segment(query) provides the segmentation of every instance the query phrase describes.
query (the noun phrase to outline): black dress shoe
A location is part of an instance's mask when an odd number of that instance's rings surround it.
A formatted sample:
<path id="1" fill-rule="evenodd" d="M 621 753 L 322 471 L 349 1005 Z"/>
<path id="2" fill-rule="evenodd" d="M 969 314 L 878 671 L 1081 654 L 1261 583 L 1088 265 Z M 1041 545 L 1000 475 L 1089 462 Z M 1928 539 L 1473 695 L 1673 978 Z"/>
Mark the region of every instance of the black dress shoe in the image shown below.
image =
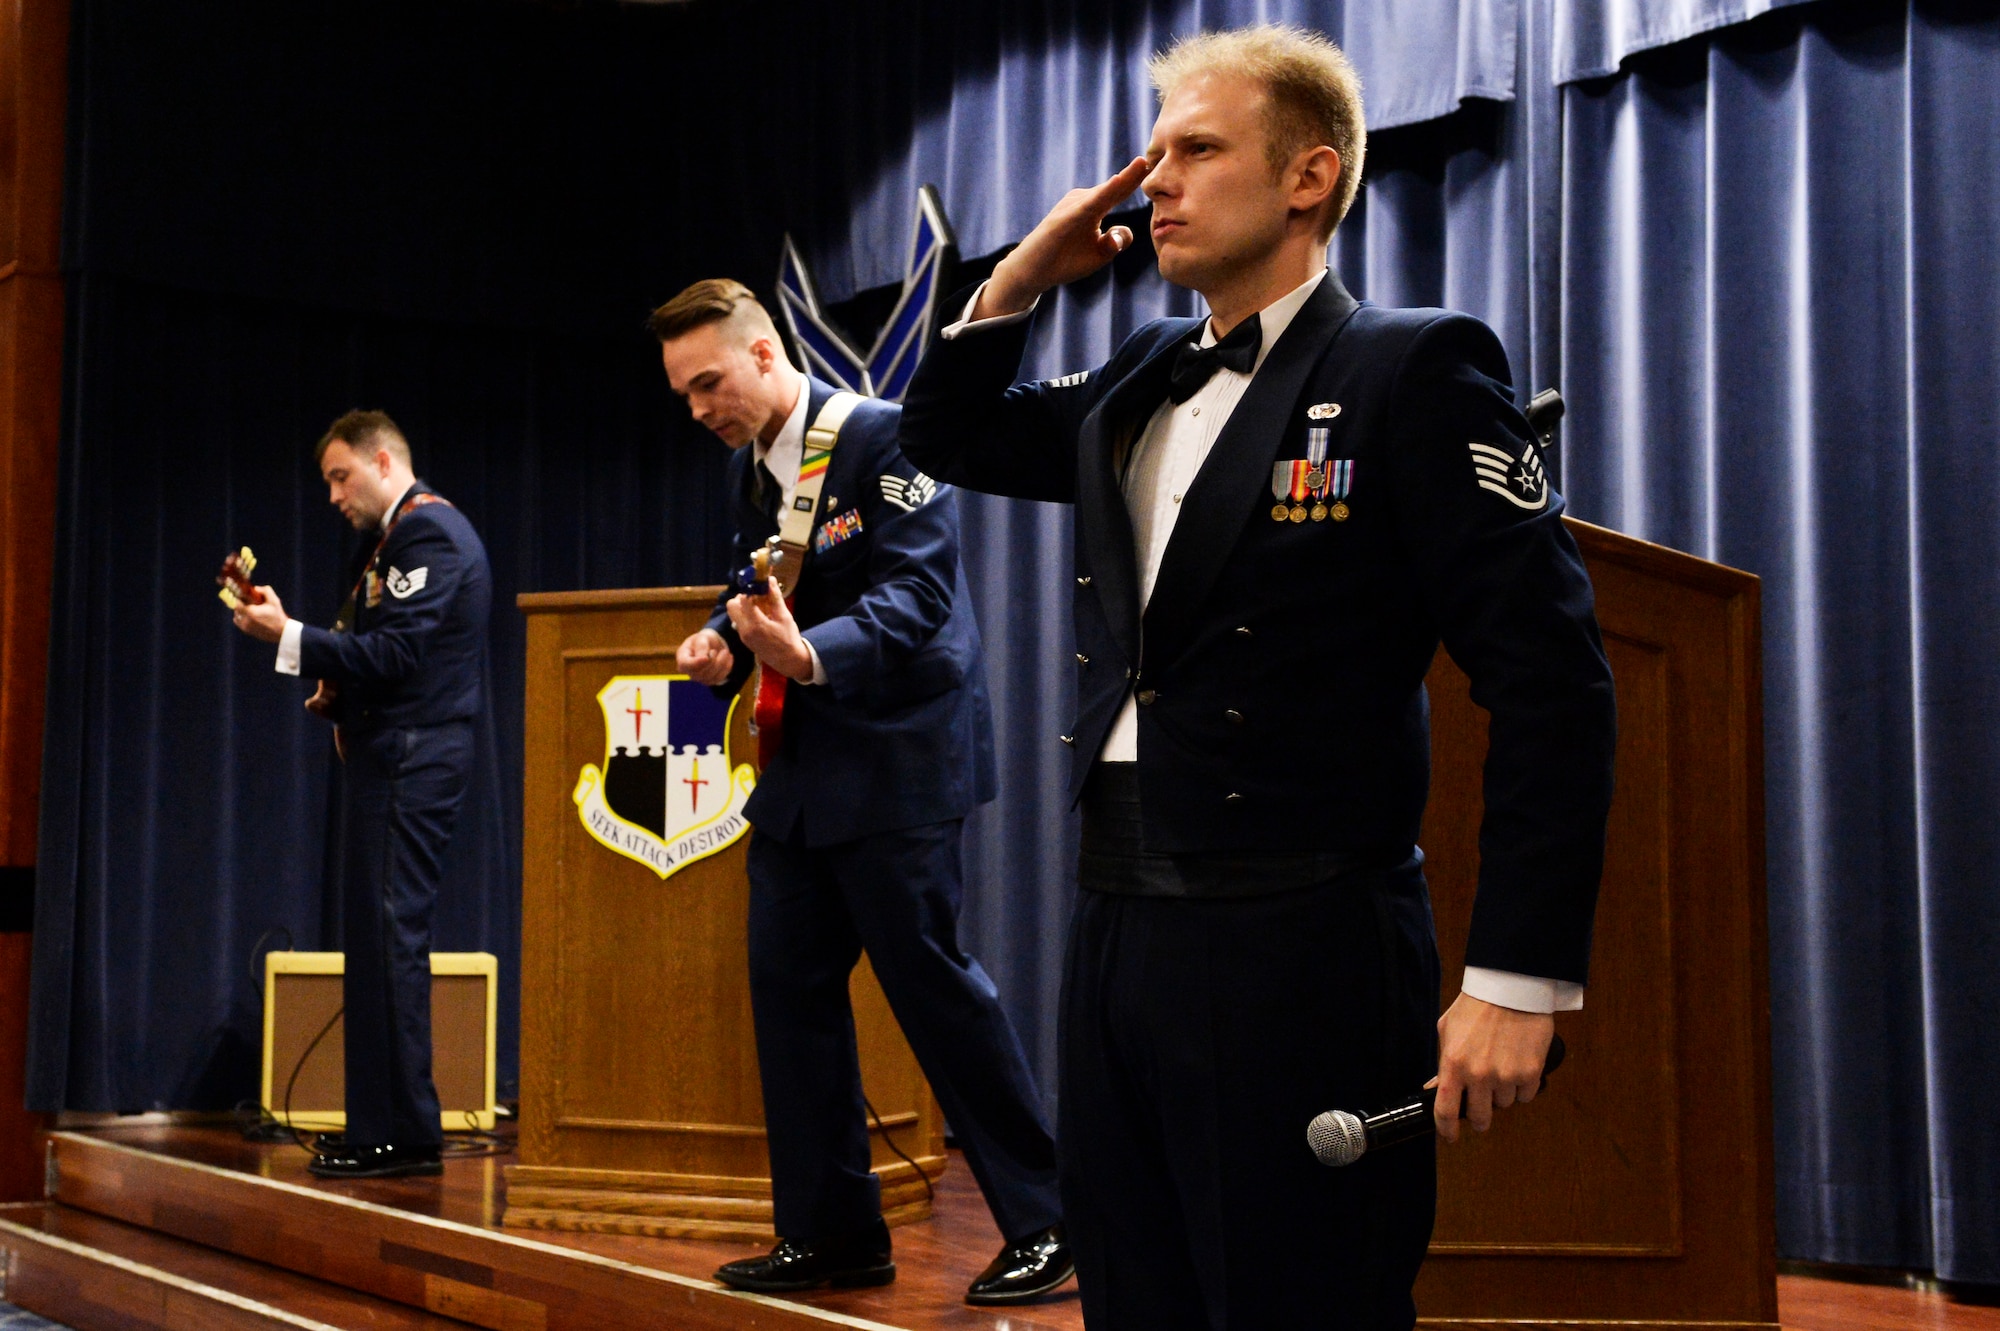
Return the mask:
<path id="1" fill-rule="evenodd" d="M 802 1242 L 782 1238 L 768 1255 L 730 1262 L 717 1270 L 714 1279 L 732 1288 L 763 1293 L 795 1292 L 830 1285 L 837 1287 L 877 1286 L 891 1283 L 896 1277 L 886 1226 L 879 1226 L 855 1238 L 817 1242 Z"/>
<path id="2" fill-rule="evenodd" d="M 377 1178 L 435 1175 L 443 1173 L 440 1152 L 434 1148 L 415 1148 L 395 1145 L 353 1146 L 343 1144 L 336 1148 L 322 1149 L 307 1167 L 314 1176 L 329 1178 Z"/>
<path id="3" fill-rule="evenodd" d="M 964 1301 L 974 1305 L 1002 1305 L 1022 1302 L 1050 1292 L 1067 1282 L 1075 1272 L 1074 1258 L 1061 1223 L 1008 1244 L 969 1287 Z"/>

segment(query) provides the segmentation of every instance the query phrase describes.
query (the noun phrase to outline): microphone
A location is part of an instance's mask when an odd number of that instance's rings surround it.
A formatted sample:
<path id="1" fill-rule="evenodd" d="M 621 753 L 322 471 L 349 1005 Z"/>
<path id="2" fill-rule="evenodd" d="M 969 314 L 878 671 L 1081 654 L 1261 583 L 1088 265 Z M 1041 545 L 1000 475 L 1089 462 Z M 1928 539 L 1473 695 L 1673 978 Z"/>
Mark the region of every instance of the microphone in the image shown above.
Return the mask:
<path id="1" fill-rule="evenodd" d="M 1395 1106 L 1365 1116 L 1342 1110 L 1328 1110 L 1316 1116 L 1307 1127 L 1307 1142 L 1317 1159 L 1328 1167 L 1345 1167 L 1360 1159 L 1367 1152 L 1424 1137 L 1435 1132 L 1434 1105 L 1436 1090 L 1434 1086 Z M 1540 1086 L 1545 1089 L 1548 1076 L 1560 1067 L 1567 1053 L 1561 1035 L 1554 1035 L 1548 1050 Z"/>

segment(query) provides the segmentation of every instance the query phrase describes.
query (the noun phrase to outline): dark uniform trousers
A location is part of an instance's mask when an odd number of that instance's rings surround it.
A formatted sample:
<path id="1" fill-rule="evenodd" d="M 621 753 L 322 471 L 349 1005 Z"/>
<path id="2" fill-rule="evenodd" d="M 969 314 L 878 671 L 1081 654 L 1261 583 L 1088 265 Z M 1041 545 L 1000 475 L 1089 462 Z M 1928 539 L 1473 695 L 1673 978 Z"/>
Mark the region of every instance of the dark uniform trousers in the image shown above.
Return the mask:
<path id="1" fill-rule="evenodd" d="M 879 1183 L 873 1173 L 848 984 L 864 948 L 896 1017 L 933 1089 L 1002 1232 L 1011 1241 L 1060 1220 L 1055 1148 L 1038 1107 L 1026 1059 L 987 974 L 957 944 L 962 820 L 954 819 L 815 847 L 754 830 L 748 851 L 750 980 L 770 1147 L 777 1233 L 806 1242 L 865 1230 L 880 1214 Z"/>
<path id="2" fill-rule="evenodd" d="M 1092 1331 L 1407 1331 L 1416 1321 L 1410 1290 L 1428 1246 L 1435 1208 L 1435 1152 L 1429 1139 L 1368 1156 L 1344 1170 L 1320 1166 L 1306 1143 L 1306 1124 L 1326 1108 L 1372 1110 L 1419 1088 L 1435 1069 L 1439 966 L 1420 852 L 1393 866 L 1357 866 L 1274 892 L 1257 891 L 1270 877 L 1240 871 L 1203 875 L 1201 857 L 1139 855 L 1136 780 L 1109 797 L 1096 776 L 1087 790 L 1080 894 L 1070 930 L 1060 1023 L 1060 1123 L 1064 1195 L 1086 1321 Z"/>
<path id="3" fill-rule="evenodd" d="M 346 735 L 342 814 L 347 1138 L 353 1145 L 395 1145 L 434 1150 L 442 1145 L 440 1106 L 432 1080 L 430 943 L 433 908 L 451 835 L 470 779 L 474 753 L 473 724 L 462 721 L 428 726 L 380 728 Z"/>

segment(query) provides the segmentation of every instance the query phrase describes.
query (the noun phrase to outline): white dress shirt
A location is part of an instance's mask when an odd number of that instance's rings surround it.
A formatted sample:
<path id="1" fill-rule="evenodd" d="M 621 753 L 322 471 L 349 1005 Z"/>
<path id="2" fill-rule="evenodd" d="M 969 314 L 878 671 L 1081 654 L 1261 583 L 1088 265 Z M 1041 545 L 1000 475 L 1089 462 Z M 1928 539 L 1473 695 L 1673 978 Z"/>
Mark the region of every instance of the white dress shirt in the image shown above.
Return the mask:
<path id="1" fill-rule="evenodd" d="M 275 665 L 276 672 L 294 676 L 300 675 L 300 643 L 303 627 L 302 622 L 289 617 L 281 633 Z M 378 529 L 382 535 L 386 536 L 391 520 L 414 485 L 414 481 L 400 492 L 395 500 L 385 511 L 378 523 Z"/>
<path id="2" fill-rule="evenodd" d="M 1247 374 L 1219 367 L 1203 387 L 1181 404 L 1163 401 L 1136 440 L 1121 484 L 1133 528 L 1141 614 L 1147 605 L 1184 498 L 1214 442 L 1273 347 L 1324 278 L 1323 270 L 1260 311 L 1261 340 L 1255 363 Z M 1461 984 L 1462 992 L 1494 1005 L 1534 1013 L 1578 1010 L 1583 1006 L 1584 986 L 1573 982 L 1467 966 Z M 1137 760 L 1138 709 L 1130 691 L 1098 754 L 1098 761 L 1133 762 Z M 1035 307 L 1010 315 L 975 321 L 970 318 L 985 287 L 982 283 L 957 321 L 940 332 L 943 338 L 954 339 L 967 332 L 1003 327 L 1029 317 Z M 1216 342 L 1212 326 L 1205 321 L 1196 345 L 1207 346 Z"/>

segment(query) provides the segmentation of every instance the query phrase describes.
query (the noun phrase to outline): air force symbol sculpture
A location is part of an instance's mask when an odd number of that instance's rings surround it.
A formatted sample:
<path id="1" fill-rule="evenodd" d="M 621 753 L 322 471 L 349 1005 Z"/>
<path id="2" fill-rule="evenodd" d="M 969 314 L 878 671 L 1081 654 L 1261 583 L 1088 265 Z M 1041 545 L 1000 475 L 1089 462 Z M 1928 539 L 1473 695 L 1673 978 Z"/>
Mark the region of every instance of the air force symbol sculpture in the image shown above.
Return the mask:
<path id="1" fill-rule="evenodd" d="M 901 295 L 869 351 L 861 353 L 828 321 L 803 260 L 789 234 L 784 240 L 777 283 L 778 305 L 784 329 L 802 368 L 843 390 L 900 403 L 925 348 L 942 285 L 955 259 L 955 240 L 934 186 L 920 187 Z"/>
<path id="2" fill-rule="evenodd" d="M 603 767 L 585 764 L 572 796 L 587 831 L 602 845 L 650 867 L 661 879 L 734 843 L 750 829 L 741 811 L 756 783 L 751 766 L 733 764 L 729 750 L 729 723 L 737 701 L 718 699 L 709 688 L 678 675 L 646 676 L 614 676 L 596 696 L 605 722 L 606 753 Z"/>

